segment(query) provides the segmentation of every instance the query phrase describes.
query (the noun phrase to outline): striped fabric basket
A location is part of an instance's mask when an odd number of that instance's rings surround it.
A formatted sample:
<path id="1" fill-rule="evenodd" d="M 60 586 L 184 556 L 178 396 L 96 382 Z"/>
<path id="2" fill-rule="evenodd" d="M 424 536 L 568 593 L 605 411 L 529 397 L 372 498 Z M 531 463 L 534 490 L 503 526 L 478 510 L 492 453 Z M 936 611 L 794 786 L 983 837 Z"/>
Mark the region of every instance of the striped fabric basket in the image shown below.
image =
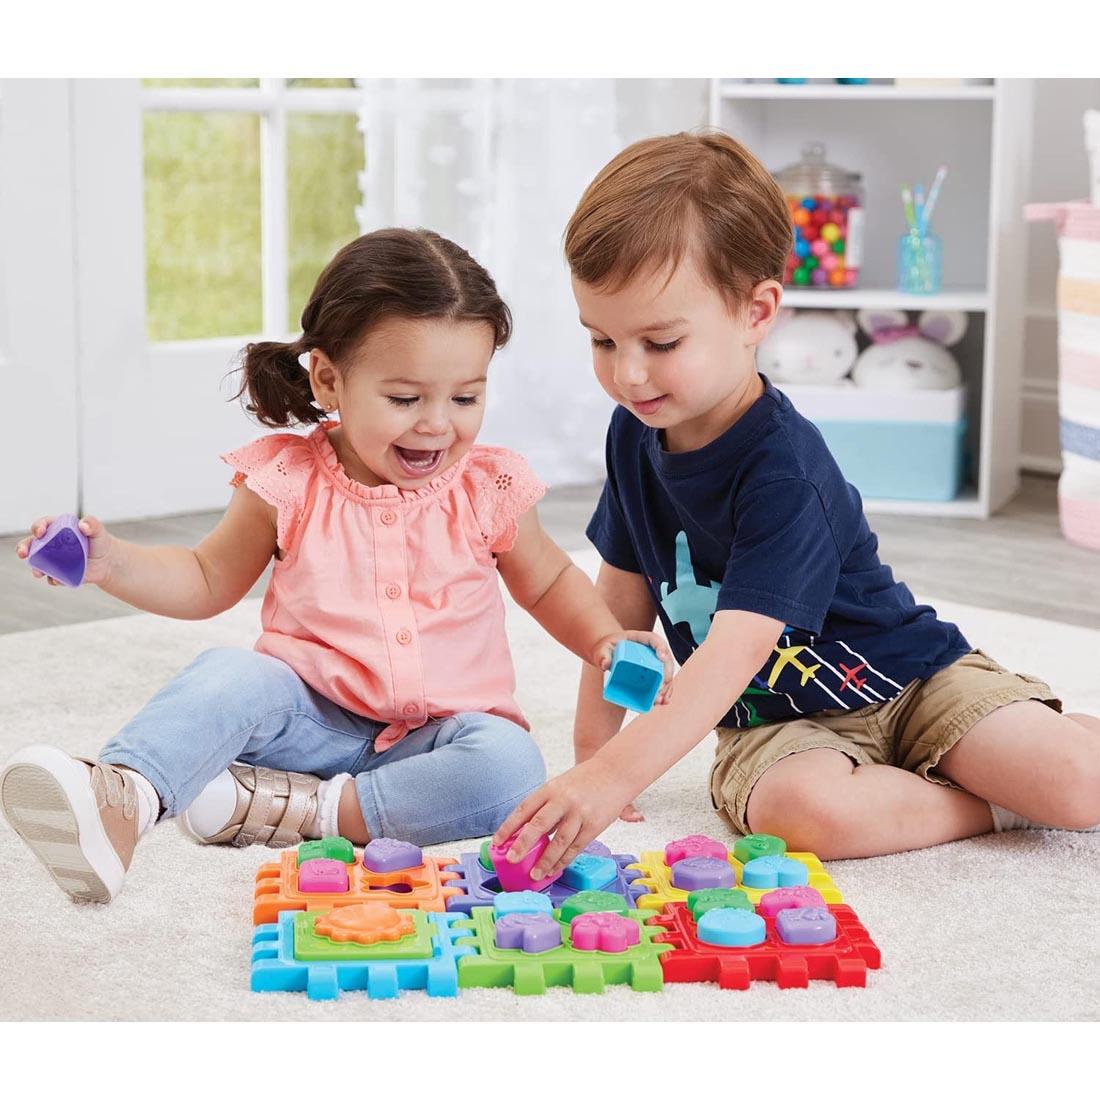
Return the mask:
<path id="1" fill-rule="evenodd" d="M 1059 484 L 1059 509 L 1063 535 L 1072 543 L 1100 551 L 1100 207 L 1081 202 L 1029 205 L 1025 208 L 1028 221 L 1054 220 L 1058 231 L 1060 263 L 1058 294 L 1059 407 L 1063 471 Z"/>

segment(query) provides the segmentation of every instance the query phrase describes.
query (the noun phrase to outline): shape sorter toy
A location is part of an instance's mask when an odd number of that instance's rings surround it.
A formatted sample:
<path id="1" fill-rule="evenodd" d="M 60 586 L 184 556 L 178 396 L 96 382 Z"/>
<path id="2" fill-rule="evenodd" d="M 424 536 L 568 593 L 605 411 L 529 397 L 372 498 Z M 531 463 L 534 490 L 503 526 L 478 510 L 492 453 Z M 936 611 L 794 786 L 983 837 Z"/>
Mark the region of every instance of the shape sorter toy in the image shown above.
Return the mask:
<path id="1" fill-rule="evenodd" d="M 626 870 L 639 872 L 632 887 L 644 887 L 646 892 L 637 894 L 637 907 L 658 910 L 673 902 L 685 902 L 692 890 L 739 886 L 755 906 L 767 890 L 788 886 L 807 885 L 817 890 L 826 904 L 840 903 L 844 899 L 818 858 L 811 853 L 786 851 L 786 845 L 781 839 L 760 834 L 751 834 L 738 840 L 731 854 L 723 843 L 701 835 L 689 836 L 668 844 L 664 851 L 644 851 L 638 861 L 627 866 Z"/>
<path id="2" fill-rule="evenodd" d="M 350 843 L 342 838 L 331 837 L 282 851 L 279 862 L 264 864 L 257 870 L 252 923 L 257 925 L 272 923 L 284 909 L 312 911 L 368 902 L 383 902 L 395 908 L 419 909 L 428 912 L 444 912 L 450 899 L 462 893 L 454 858 L 424 857 L 417 846 L 382 838 L 371 841 L 358 856 Z"/>
<path id="3" fill-rule="evenodd" d="M 568 898 L 583 890 L 600 890 L 620 895 L 630 909 L 638 904 L 635 899 L 647 892 L 647 886 L 637 883 L 642 872 L 630 869 L 635 863 L 635 856 L 627 854 L 614 854 L 604 845 L 597 841 L 590 844 L 580 856 L 553 882 L 544 891 L 556 908 Z M 459 877 L 452 884 L 460 888 L 447 899 L 447 911 L 469 912 L 476 906 L 492 906 L 503 890 L 491 863 L 476 853 L 463 853 L 458 858 Z"/>
<path id="4" fill-rule="evenodd" d="M 660 991 L 665 983 L 717 982 L 721 988 L 748 989 L 753 981 L 773 980 L 782 988 L 806 986 L 810 980 L 831 980 L 839 986 L 865 986 L 867 970 L 880 966 L 879 950 L 813 854 L 787 852 L 781 839 L 757 833 L 736 842 L 732 853 L 720 842 L 698 834 L 670 842 L 663 852 L 646 853 L 638 863 L 595 841 L 552 883 L 540 890 L 500 891 L 488 851 L 462 854 L 454 872 L 455 860 L 427 859 L 415 845 L 378 838 L 359 851 L 340 837 L 307 842 L 257 875 L 257 927 L 253 937 L 252 987 L 254 991 L 305 991 L 311 999 L 332 999 L 345 990 L 363 990 L 372 998 L 394 997 L 403 989 L 422 989 L 432 996 L 456 996 L 462 987 L 506 987 L 521 995 L 543 993 L 551 986 L 566 986 L 578 993 L 601 992 L 610 984 L 628 984 L 636 991 Z"/>

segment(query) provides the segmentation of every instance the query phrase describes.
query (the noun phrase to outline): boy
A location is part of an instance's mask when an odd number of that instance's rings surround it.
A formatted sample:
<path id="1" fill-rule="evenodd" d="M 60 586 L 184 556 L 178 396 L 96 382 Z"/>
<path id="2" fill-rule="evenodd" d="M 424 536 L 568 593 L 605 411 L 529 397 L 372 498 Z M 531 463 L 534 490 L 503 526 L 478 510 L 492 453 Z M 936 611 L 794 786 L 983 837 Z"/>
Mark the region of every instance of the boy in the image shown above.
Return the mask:
<path id="1" fill-rule="evenodd" d="M 648 630 L 658 614 L 681 668 L 664 705 L 620 728 L 624 711 L 602 700 L 602 672 L 583 669 L 574 732 L 577 765 L 524 800 L 496 832 L 498 843 L 523 828 L 509 855 L 518 860 L 541 833 L 555 832 L 532 875 L 540 878 L 564 866 L 617 816 L 638 821 L 632 800 L 717 726 L 718 746 L 710 781 L 712 804 L 735 830 L 781 834 L 791 846 L 833 859 L 885 854 L 1035 823 L 1082 829 L 1100 822 L 1100 718 L 1061 714 L 1061 704 L 1044 682 L 1000 667 L 914 598 L 880 560 L 857 493 L 845 480 L 818 432 L 755 368 L 755 351 L 776 318 L 791 235 L 787 205 L 777 184 L 749 152 L 723 133 L 681 134 L 638 142 L 617 155 L 590 184 L 568 226 L 564 244 L 582 324 L 591 334 L 596 378 L 617 404 L 607 437 L 607 482 L 587 532 L 603 558 L 597 585 L 625 629 Z"/>

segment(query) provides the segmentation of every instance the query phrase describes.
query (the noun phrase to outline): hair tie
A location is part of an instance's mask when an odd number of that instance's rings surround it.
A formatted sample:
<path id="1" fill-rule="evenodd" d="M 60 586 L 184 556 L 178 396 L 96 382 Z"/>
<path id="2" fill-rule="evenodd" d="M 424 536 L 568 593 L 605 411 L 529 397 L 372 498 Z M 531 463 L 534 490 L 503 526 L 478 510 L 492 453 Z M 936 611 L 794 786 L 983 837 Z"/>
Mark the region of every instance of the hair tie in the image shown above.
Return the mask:
<path id="1" fill-rule="evenodd" d="M 310 366 L 310 362 L 311 352 L 307 350 L 298 355 L 297 360 L 300 365 L 303 369 L 308 370 Z"/>

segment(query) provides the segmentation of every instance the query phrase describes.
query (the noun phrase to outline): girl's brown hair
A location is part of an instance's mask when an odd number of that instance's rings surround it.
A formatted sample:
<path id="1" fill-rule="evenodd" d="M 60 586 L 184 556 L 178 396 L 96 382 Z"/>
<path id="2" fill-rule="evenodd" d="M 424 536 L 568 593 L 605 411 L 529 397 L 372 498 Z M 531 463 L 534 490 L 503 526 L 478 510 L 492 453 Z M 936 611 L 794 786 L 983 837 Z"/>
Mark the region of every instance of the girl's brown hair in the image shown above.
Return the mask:
<path id="1" fill-rule="evenodd" d="M 389 228 L 363 235 L 340 250 L 321 273 L 301 317 L 302 337 L 291 343 L 266 341 L 248 344 L 242 353 L 243 381 L 236 397 L 248 394 L 247 410 L 265 425 L 276 427 L 322 421 L 327 415 L 314 405 L 308 372 L 298 362 L 302 352 L 318 349 L 339 368 L 372 326 L 386 317 L 445 318 L 457 321 L 482 321 L 492 326 L 495 348 L 502 348 L 511 336 L 511 315 L 488 272 L 461 247 L 430 230 Z"/>
<path id="2" fill-rule="evenodd" d="M 575 278 L 602 289 L 617 290 L 640 272 L 674 269 L 688 252 L 694 252 L 706 279 L 738 304 L 747 300 L 753 286 L 764 279 L 782 280 L 793 237 L 790 216 L 783 192 L 765 168 L 746 148 L 720 130 L 650 138 L 630 145 L 609 162 L 588 186 L 568 224 L 565 235 L 565 255 Z"/>

